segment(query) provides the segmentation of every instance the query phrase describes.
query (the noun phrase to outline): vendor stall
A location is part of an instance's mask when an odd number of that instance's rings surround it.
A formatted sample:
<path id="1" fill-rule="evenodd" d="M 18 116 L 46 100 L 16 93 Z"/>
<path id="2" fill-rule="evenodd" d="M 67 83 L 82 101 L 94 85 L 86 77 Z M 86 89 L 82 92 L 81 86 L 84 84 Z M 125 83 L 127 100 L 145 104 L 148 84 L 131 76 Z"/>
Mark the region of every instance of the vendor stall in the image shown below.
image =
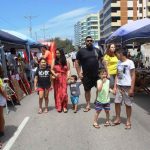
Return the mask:
<path id="1" fill-rule="evenodd" d="M 1 63 L 3 67 L 4 71 L 4 76 L 8 78 L 8 83 L 9 87 L 16 93 L 13 95 L 12 96 L 13 100 L 14 100 L 18 103 L 26 94 L 30 94 L 31 93 L 30 80 L 31 73 L 30 64 L 31 58 L 30 47 L 34 45 L 35 48 L 36 44 L 39 46 L 39 43 L 29 38 L 29 39 L 21 34 L 14 32 L 9 32 L 5 30 L 0 30 L 0 53 Z"/>

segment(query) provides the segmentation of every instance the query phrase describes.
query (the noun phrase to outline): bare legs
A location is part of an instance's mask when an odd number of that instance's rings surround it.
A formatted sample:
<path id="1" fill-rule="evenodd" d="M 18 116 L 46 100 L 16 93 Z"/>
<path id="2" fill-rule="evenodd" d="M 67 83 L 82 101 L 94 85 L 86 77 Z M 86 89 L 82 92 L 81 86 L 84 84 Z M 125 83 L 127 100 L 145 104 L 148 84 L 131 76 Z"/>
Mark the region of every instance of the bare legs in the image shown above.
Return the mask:
<path id="1" fill-rule="evenodd" d="M 5 122 L 3 112 L 3 108 L 4 107 L 0 106 L 0 132 L 3 133 L 4 133 L 4 126 Z"/>
<path id="2" fill-rule="evenodd" d="M 44 90 L 46 91 L 39 91 L 39 109 L 38 113 L 41 114 L 43 110 L 42 108 L 43 98 L 45 99 L 45 108 L 44 112 L 47 113 L 48 112 L 48 108 L 49 98 L 48 99 L 49 94 L 49 90 L 47 89 Z"/>
<path id="3" fill-rule="evenodd" d="M 99 124 L 98 123 L 98 118 L 101 111 L 96 111 L 94 118 L 94 121 L 93 126 L 96 128 L 100 128 Z M 104 125 L 105 126 L 110 126 L 111 124 L 109 118 L 110 114 L 109 116 L 109 110 L 105 110 L 106 116 L 106 121 Z"/>
<path id="4" fill-rule="evenodd" d="M 87 91 L 85 91 L 85 95 L 86 103 L 86 109 L 90 109 L 90 104 L 91 94 L 91 90 Z"/>
<path id="5" fill-rule="evenodd" d="M 120 124 L 121 120 L 120 115 L 121 111 L 121 107 L 120 103 L 115 103 L 115 105 L 116 117 L 114 123 L 115 125 Z M 129 126 L 127 125 L 131 126 L 131 121 L 132 107 L 127 105 L 126 106 L 126 112 L 127 118 L 126 125 Z M 131 128 L 130 126 L 129 128 Z"/>

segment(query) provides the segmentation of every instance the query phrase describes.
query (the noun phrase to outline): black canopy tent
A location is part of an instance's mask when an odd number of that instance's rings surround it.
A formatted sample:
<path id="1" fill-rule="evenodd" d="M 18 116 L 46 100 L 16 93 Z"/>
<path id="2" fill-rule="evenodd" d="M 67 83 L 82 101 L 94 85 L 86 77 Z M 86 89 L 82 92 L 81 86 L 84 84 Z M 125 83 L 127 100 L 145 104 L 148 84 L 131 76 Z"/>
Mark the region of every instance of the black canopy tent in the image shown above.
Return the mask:
<path id="1" fill-rule="evenodd" d="M 1 44 L 0 48 L 1 58 L 2 64 L 4 71 L 4 75 L 6 78 L 7 74 L 6 63 L 4 49 L 7 49 L 11 47 L 9 46 L 17 48 L 20 47 L 25 47 L 25 45 L 27 41 L 21 39 L 17 37 L 5 32 L 1 30 L 0 31 L 0 46 Z"/>
<path id="2" fill-rule="evenodd" d="M 5 42 L 13 43 L 18 44 L 25 45 L 27 41 L 21 39 L 8 33 L 1 30 L 0 31 L 0 41 Z"/>

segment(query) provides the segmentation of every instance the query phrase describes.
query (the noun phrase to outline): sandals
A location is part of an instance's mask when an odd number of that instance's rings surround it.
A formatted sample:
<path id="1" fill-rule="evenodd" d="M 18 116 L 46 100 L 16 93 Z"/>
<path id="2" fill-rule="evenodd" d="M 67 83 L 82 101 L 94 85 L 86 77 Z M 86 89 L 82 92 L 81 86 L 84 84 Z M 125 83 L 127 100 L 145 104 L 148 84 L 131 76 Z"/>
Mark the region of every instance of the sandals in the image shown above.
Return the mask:
<path id="1" fill-rule="evenodd" d="M 63 110 L 64 113 L 67 113 L 68 111 L 65 107 Z"/>
<path id="2" fill-rule="evenodd" d="M 48 108 L 45 108 L 44 113 L 48 113 Z"/>
<path id="3" fill-rule="evenodd" d="M 93 127 L 97 129 L 101 128 L 100 127 L 100 125 L 98 124 L 93 124 Z"/>
<path id="4" fill-rule="evenodd" d="M 126 130 L 131 129 L 131 123 L 127 124 L 126 123 L 125 128 Z"/>
<path id="5" fill-rule="evenodd" d="M 74 110 L 74 113 L 77 113 L 77 110 Z"/>
<path id="6" fill-rule="evenodd" d="M 104 125 L 106 127 L 111 126 L 111 123 L 108 121 L 106 121 Z"/>
<path id="7" fill-rule="evenodd" d="M 113 126 L 120 125 L 121 123 L 121 121 L 116 122 L 114 121 L 112 125 Z"/>
<path id="8" fill-rule="evenodd" d="M 42 112 L 43 112 L 41 108 L 40 108 L 38 112 L 38 114 L 42 114 Z"/>
<path id="9" fill-rule="evenodd" d="M 86 108 L 82 111 L 87 112 L 91 110 L 91 108 Z"/>

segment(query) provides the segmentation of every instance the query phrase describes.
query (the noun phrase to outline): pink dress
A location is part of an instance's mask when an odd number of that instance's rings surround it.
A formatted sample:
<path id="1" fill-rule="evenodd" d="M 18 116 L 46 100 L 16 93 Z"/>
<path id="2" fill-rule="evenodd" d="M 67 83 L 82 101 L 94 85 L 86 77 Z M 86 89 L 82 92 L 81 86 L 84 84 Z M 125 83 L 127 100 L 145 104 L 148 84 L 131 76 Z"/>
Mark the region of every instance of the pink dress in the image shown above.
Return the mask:
<path id="1" fill-rule="evenodd" d="M 55 102 L 55 106 L 57 110 L 58 111 L 62 111 L 63 108 L 67 108 L 68 102 L 67 86 L 67 77 L 68 67 L 66 66 L 63 67 L 63 66 L 59 64 L 60 65 L 55 65 L 54 68 L 55 73 L 59 74 L 58 75 L 58 77 L 54 79 L 54 94 Z"/>

